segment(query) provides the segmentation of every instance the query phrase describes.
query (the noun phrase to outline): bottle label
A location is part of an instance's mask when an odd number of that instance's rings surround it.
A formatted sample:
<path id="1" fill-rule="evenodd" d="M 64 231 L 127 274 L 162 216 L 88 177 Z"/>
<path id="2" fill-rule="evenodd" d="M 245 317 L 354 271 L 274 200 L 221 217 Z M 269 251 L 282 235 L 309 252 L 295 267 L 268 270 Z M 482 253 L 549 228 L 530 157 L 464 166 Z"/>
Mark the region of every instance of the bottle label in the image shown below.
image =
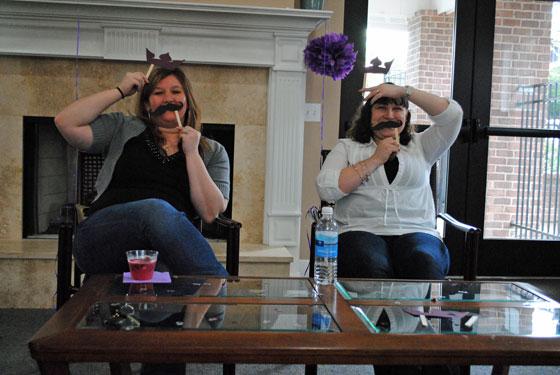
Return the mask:
<path id="1" fill-rule="evenodd" d="M 331 323 L 331 317 L 328 312 L 314 311 L 312 315 L 312 329 L 315 330 L 325 331 L 329 331 Z"/>
<path id="2" fill-rule="evenodd" d="M 329 231 L 327 232 L 316 232 L 316 246 L 315 248 L 316 256 L 323 257 L 329 257 L 333 258 L 338 256 L 338 233 Z"/>

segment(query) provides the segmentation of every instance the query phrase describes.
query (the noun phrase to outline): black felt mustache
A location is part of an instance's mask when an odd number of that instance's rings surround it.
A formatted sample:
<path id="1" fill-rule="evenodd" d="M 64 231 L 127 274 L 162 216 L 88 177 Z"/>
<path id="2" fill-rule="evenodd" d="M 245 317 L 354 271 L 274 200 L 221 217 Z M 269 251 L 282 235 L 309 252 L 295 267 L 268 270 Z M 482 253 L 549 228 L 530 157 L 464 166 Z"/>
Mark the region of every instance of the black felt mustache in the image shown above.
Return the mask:
<path id="1" fill-rule="evenodd" d="M 179 110 L 183 108 L 183 103 L 176 104 L 170 103 L 167 104 L 159 106 L 156 110 L 150 112 L 151 117 L 152 116 L 158 116 L 168 111 L 174 112 Z"/>
<path id="2" fill-rule="evenodd" d="M 386 122 L 382 122 L 377 124 L 372 128 L 375 130 L 380 130 L 386 128 L 397 128 L 401 126 L 403 122 L 387 121 Z"/>

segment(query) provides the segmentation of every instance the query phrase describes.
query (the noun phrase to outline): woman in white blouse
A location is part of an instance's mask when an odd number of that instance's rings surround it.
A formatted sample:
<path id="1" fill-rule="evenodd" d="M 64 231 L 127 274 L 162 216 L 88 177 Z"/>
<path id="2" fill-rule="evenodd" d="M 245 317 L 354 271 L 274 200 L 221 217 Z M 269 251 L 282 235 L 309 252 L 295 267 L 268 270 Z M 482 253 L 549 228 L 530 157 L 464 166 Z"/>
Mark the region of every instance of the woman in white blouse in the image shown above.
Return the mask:
<path id="1" fill-rule="evenodd" d="M 459 132 L 462 120 L 462 109 L 455 101 L 437 96 L 411 87 L 385 83 L 362 91 L 369 93 L 359 110 L 349 133 L 349 138 L 339 140 L 326 159 L 316 181 L 318 192 L 322 200 L 336 203 L 334 216 L 339 224 L 339 242 L 338 277 L 444 279 L 449 267 L 448 251 L 437 232 L 435 210 L 429 180 L 431 167 L 454 142 Z M 410 121 L 409 102 L 413 103 L 429 115 L 434 124 L 422 133 L 415 134 Z"/>

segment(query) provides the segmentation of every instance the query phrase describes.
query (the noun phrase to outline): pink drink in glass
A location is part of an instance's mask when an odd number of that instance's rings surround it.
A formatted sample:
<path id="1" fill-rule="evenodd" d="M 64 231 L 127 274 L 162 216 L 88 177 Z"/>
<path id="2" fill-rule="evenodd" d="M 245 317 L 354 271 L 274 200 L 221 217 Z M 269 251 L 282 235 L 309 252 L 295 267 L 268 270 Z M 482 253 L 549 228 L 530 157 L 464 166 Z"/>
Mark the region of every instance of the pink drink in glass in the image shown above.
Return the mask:
<path id="1" fill-rule="evenodd" d="M 153 278 L 153 274 L 155 269 L 157 258 L 157 251 L 141 250 L 135 250 L 127 252 L 128 261 L 131 275 L 132 279 L 137 280 L 149 280 Z"/>

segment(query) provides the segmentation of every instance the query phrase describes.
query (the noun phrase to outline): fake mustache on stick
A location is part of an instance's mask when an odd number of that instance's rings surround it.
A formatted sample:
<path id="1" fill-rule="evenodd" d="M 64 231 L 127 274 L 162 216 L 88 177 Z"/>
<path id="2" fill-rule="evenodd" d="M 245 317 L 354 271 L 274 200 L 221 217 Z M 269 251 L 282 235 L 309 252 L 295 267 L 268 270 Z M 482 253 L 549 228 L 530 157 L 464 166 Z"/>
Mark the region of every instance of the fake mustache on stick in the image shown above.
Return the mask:
<path id="1" fill-rule="evenodd" d="M 382 122 L 377 124 L 373 127 L 373 130 L 381 130 L 387 128 L 397 128 L 401 126 L 403 122 L 387 121 L 386 122 Z"/>
<path id="2" fill-rule="evenodd" d="M 160 106 L 153 111 L 150 111 L 150 115 L 153 116 L 158 116 L 168 111 L 175 112 L 173 111 L 178 111 L 183 108 L 183 103 L 176 104 L 170 103 Z"/>

